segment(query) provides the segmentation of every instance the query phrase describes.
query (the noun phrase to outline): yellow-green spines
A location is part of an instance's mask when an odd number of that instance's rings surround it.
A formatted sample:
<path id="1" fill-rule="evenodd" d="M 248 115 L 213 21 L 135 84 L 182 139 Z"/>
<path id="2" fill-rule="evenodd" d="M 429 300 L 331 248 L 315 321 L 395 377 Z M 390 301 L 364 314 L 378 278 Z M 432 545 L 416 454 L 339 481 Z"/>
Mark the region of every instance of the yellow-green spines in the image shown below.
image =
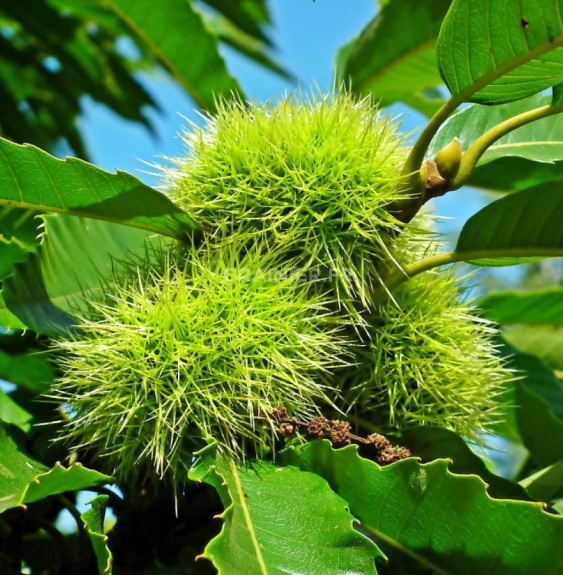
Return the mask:
<path id="1" fill-rule="evenodd" d="M 420 218 L 406 227 L 394 218 L 389 208 L 405 199 L 399 184 L 406 150 L 393 124 L 381 117 L 370 99 L 357 101 L 345 93 L 305 100 L 291 97 L 263 106 L 222 103 L 217 114 L 185 135 L 190 154 L 166 172 L 174 199 L 204 228 L 201 246 L 163 252 L 161 269 L 144 269 L 109 286 L 105 302 L 91 304 L 92 312 L 80 325 L 81 335 L 58 343 L 62 375 L 52 395 L 71 410 L 63 433 L 77 445 L 94 448 L 122 478 L 147 471 L 182 482 L 194 451 L 213 440 L 221 450 L 242 454 L 273 445 L 278 423 L 274 416 L 276 408 L 285 407 L 303 421 L 328 407 L 345 413 L 355 408 L 360 416 L 388 431 L 420 425 L 438 425 L 473 438 L 497 419 L 496 395 L 508 376 L 494 350 L 494 328 L 462 304 L 456 278 L 446 269 L 415 276 L 390 294 L 381 284 L 386 272 L 430 249 L 432 238 Z"/>
<path id="2" fill-rule="evenodd" d="M 286 406 L 297 416 L 309 418 L 328 397 L 327 377 L 331 369 L 345 365 L 346 345 L 325 308 L 326 300 L 307 294 L 296 276 L 283 273 L 272 256 L 255 250 L 241 254 L 232 246 L 219 251 L 189 252 L 188 263 L 181 266 L 166 257 L 163 272 L 145 271 L 127 281 L 110 287 L 106 303 L 93 305 L 93 315 L 79 326 L 83 336 L 57 344 L 65 352 L 61 364 L 64 374 L 52 394 L 70 407 L 72 415 L 66 425 L 66 436 L 77 444 L 91 446 L 107 459 L 109 468 L 115 467 L 119 476 L 130 474 L 149 463 L 157 473 L 181 477 L 194 451 L 217 439 L 222 449 L 240 454 L 245 437 L 258 444 L 272 443 L 276 425 L 271 416 L 276 407 Z"/>
<path id="3" fill-rule="evenodd" d="M 184 159 L 176 160 L 176 169 L 168 171 L 174 197 L 207 231 L 206 241 L 225 246 L 236 232 L 238 241 L 265 243 L 294 256 L 302 269 L 320 268 L 323 274 L 332 277 L 340 300 L 346 302 L 351 298 L 359 298 L 364 305 L 369 305 L 371 288 L 379 282 L 378 267 L 382 261 L 391 259 L 390 246 L 402 225 L 388 211 L 389 204 L 405 198 L 397 186 L 406 149 L 395 126 L 381 114 L 370 99 L 356 100 L 351 95 L 341 94 L 304 99 L 296 96 L 286 97 L 276 104 L 246 106 L 239 103 L 222 103 L 216 116 L 207 118 L 203 129 L 195 126 L 184 135 L 190 154 Z"/>
<path id="4" fill-rule="evenodd" d="M 403 429 L 419 425 L 441 426 L 471 438 L 491 427 L 500 417 L 497 396 L 510 376 L 495 351 L 493 340 L 496 331 L 493 324 L 477 316 L 470 306 L 460 303 L 461 291 L 451 270 L 443 269 L 418 275 L 401 286 L 393 295 L 394 300 L 388 300 L 378 305 L 367 319 L 366 335 L 356 354 L 357 367 L 349 370 L 349 386 L 348 399 L 362 414 L 370 414 L 371 421 L 386 430 Z"/>

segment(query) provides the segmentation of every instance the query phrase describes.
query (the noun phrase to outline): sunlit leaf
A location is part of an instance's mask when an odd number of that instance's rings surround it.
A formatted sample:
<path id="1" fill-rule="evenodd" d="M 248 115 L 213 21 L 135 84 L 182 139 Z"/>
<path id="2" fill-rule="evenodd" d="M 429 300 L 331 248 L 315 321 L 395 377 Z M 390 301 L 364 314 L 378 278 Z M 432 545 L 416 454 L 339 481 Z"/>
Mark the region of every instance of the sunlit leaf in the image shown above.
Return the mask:
<path id="1" fill-rule="evenodd" d="M 45 212 L 55 212 L 110 221 L 183 239 L 194 230 L 196 224 L 163 194 L 147 186 L 133 176 L 125 172 L 109 173 L 79 159 L 71 158 L 62 161 L 33 146 L 21 146 L 0 138 L 0 205 L 12 206 Z"/>
<path id="2" fill-rule="evenodd" d="M 374 544 L 353 529 L 354 518 L 346 510 L 346 503 L 331 491 L 329 485 L 319 476 L 288 467 L 277 467 L 272 463 L 261 461 L 236 464 L 233 460 L 214 457 L 213 451 L 201 454 L 190 474 L 191 479 L 208 482 L 219 490 L 226 509 L 222 516 L 225 523 L 222 531 L 205 549 L 203 556 L 212 561 L 220 574 L 229 575 L 303 573 L 330 575 L 349 573 L 375 574 L 374 558 L 381 555 Z"/>
<path id="3" fill-rule="evenodd" d="M 95 220 L 58 215 L 45 217 L 45 231 L 40 252 L 16 267 L 16 272 L 5 281 L 3 292 L 6 305 L 9 311 L 17 316 L 24 324 L 38 333 L 57 335 L 72 328 L 77 323 L 72 314 L 89 309 L 86 300 L 97 300 L 105 283 L 119 276 L 120 270 L 129 269 L 131 265 L 157 255 L 161 240 L 160 236 L 153 236 L 146 231 Z"/>
<path id="4" fill-rule="evenodd" d="M 224 62 L 218 51 L 218 41 L 204 25 L 201 15 L 186 0 L 160 0 L 156 2 L 149 0 L 103 0 L 128 26 L 133 34 L 149 47 L 151 51 L 200 106 L 211 110 L 215 109 L 215 98 L 221 94 L 228 97 L 232 92 L 241 92 L 237 82 L 228 72 Z"/>
<path id="5" fill-rule="evenodd" d="M 405 431 L 401 435 L 401 439 L 414 455 L 421 457 L 424 462 L 436 459 L 450 459 L 452 463 L 450 467 L 451 471 L 457 474 L 471 474 L 478 475 L 489 486 L 488 492 L 491 497 L 497 498 L 526 500 L 530 499 L 519 485 L 503 478 L 489 471 L 484 462 L 477 454 L 473 452 L 462 438 L 455 433 L 444 428 L 430 427 L 425 426 Z"/>
<path id="6" fill-rule="evenodd" d="M 79 463 L 75 463 L 67 469 L 58 463 L 50 469 L 24 454 L 10 435 L 4 425 L 0 424 L 0 513 L 8 509 L 53 495 L 99 485 L 112 482 L 112 478 L 96 471 L 85 468 Z"/>
<path id="7" fill-rule="evenodd" d="M 437 44 L 438 64 L 443 77 L 452 94 L 460 100 L 495 104 L 521 99 L 563 82 L 563 24 L 561 18 L 563 11 L 563 0 L 523 0 L 516 2 L 501 0 L 454 0 L 443 24 Z"/>
<path id="8" fill-rule="evenodd" d="M 81 515 L 81 518 L 84 522 L 86 532 L 92 544 L 97 561 L 99 573 L 101 575 L 106 575 L 111 574 L 113 558 L 107 544 L 108 538 L 104 533 L 104 521 L 105 513 L 109 497 L 106 495 L 99 495 L 87 503 L 92 507 Z"/>
<path id="9" fill-rule="evenodd" d="M 458 255 L 467 254 L 467 260 L 477 265 L 511 265 L 531 261 L 538 257 L 552 257 L 563 256 L 563 181 L 562 183 L 544 184 L 506 196 L 491 203 L 471 217 L 462 228 L 455 250 Z"/>
<path id="10" fill-rule="evenodd" d="M 452 474 L 448 469 L 448 461 L 438 460 L 423 465 L 412 457 L 383 468 L 359 456 L 353 445 L 334 451 L 326 440 L 313 442 L 302 447 L 283 451 L 283 462 L 323 476 L 335 491 L 348 502 L 350 511 L 361 521 L 362 528 L 387 544 L 407 554 L 424 567 L 440 574 L 471 575 L 488 572 L 497 575 L 526 575 L 536 573 L 555 575 L 561 572 L 563 561 L 559 552 L 559 543 L 563 535 L 563 518 L 545 513 L 540 503 L 491 499 L 482 480 L 474 475 L 463 476 Z M 533 541 L 534 545 L 522 545 L 523 541 Z"/>
<path id="11" fill-rule="evenodd" d="M 443 84 L 436 66 L 435 44 L 442 20 L 452 0 L 389 0 L 381 9 L 377 15 L 357 38 L 341 49 L 337 57 L 337 80 L 349 85 L 352 91 L 359 93 L 372 93 L 384 106 L 399 101 L 409 103 L 418 108 L 417 93 Z"/>
<path id="12" fill-rule="evenodd" d="M 479 164 L 484 164 L 500 158 L 515 157 L 546 163 L 563 160 L 563 114 L 557 114 L 534 121 L 516 129 L 494 142 L 479 159 Z M 444 124 L 436 136 L 429 150 L 429 155 L 433 155 L 447 144 L 455 137 L 459 139 L 463 150 L 467 149 L 476 139 L 500 123 L 517 115 L 550 104 L 550 97 L 536 95 L 528 99 L 492 107 L 475 104 L 457 113 Z"/>
<path id="13" fill-rule="evenodd" d="M 479 306 L 487 317 L 503 325 L 512 324 L 542 324 L 563 325 L 563 287 L 553 287 L 534 291 L 520 292 L 515 291 L 497 292 L 487 295 L 479 301 Z"/>

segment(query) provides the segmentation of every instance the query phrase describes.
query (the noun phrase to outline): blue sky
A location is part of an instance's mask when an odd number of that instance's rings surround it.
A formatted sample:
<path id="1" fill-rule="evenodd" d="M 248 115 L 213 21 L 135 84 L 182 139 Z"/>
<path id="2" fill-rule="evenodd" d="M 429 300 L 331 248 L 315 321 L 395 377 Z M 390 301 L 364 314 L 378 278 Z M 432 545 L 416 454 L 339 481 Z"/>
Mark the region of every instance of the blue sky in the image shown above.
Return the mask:
<path id="1" fill-rule="evenodd" d="M 274 24 L 272 36 L 278 49 L 278 60 L 298 78 L 300 86 L 307 88 L 316 84 L 323 89 L 329 89 L 332 84 L 332 71 L 334 55 L 339 47 L 361 31 L 375 14 L 375 0 L 269 0 Z M 87 100 L 85 107 L 85 117 L 81 123 L 93 162 L 106 170 L 113 171 L 117 168 L 131 172 L 152 184 L 154 180 L 139 172 L 145 168 L 139 160 L 150 162 L 158 155 L 174 156 L 182 153 L 182 144 L 177 136 L 185 122 L 181 116 L 192 119 L 196 118 L 195 105 L 185 93 L 162 75 L 144 76 L 146 86 L 164 111 L 164 115 L 152 114 L 159 138 L 154 140 L 143 128 L 121 120 L 102 106 Z M 248 97 L 261 101 L 276 97 L 295 86 L 240 57 L 232 49 L 221 49 L 232 74 L 237 77 Z"/>

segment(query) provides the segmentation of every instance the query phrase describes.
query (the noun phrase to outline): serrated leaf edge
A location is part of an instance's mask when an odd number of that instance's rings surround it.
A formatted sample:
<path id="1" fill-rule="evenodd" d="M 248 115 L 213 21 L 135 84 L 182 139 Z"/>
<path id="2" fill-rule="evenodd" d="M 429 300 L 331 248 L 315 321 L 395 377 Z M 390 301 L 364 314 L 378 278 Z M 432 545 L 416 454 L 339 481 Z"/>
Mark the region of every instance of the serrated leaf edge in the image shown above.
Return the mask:
<path id="1" fill-rule="evenodd" d="M 213 470 L 223 481 L 228 491 L 231 500 L 231 504 L 225 507 L 224 512 L 215 517 L 223 519 L 223 528 L 219 534 L 213 539 L 210 542 L 202 554 L 196 557 L 196 559 L 201 558 L 212 559 L 208 553 L 208 549 L 211 544 L 221 538 L 225 529 L 227 517 L 234 512 L 235 504 L 239 504 L 241 508 L 245 524 L 249 533 L 253 548 L 254 548 L 261 575 L 268 575 L 268 571 L 260 546 L 257 536 L 252 523 L 245 495 L 236 465 L 232 457 L 227 458 L 229 471 L 233 477 L 234 489 L 230 487 L 225 475 L 220 473 L 216 465 L 210 466 L 210 471 Z"/>

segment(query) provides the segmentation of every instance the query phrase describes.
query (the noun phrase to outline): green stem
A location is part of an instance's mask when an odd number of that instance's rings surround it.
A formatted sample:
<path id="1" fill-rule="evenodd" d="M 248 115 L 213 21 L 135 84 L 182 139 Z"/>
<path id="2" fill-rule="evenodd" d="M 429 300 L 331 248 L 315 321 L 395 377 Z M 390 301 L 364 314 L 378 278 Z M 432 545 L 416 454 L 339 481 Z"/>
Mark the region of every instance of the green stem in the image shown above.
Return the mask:
<path id="1" fill-rule="evenodd" d="M 463 101 L 456 97 L 452 97 L 443 104 L 430 120 L 422 132 L 412 148 L 403 168 L 402 175 L 407 177 L 411 177 L 414 175 L 419 178 L 418 174 L 427 150 L 435 135 L 441 126 Z"/>
<path id="2" fill-rule="evenodd" d="M 393 206 L 392 210 L 396 218 L 401 222 L 408 223 L 416 214 L 424 202 L 425 189 L 420 174 L 420 169 L 429 146 L 439 128 L 463 101 L 459 96 L 448 99 L 434 115 L 430 120 L 418 138 L 411 150 L 403 167 L 401 179 L 397 185 L 402 189 L 408 198 Z"/>
<path id="3" fill-rule="evenodd" d="M 450 189 L 454 190 L 460 187 L 467 181 L 481 156 L 493 143 L 505 135 L 514 130 L 531 122 L 556 114 L 563 112 L 563 104 L 559 105 L 549 105 L 528 111 L 508 119 L 488 131 L 477 139 L 466 151 L 462 157 L 460 168 L 457 174 L 450 184 Z"/>
<path id="4" fill-rule="evenodd" d="M 481 77 L 454 96 L 447 100 L 431 119 L 415 143 L 405 163 L 402 174 L 403 178 L 399 184 L 411 198 L 398 203 L 393 207 L 393 211 L 398 220 L 407 223 L 414 217 L 426 200 L 424 187 L 419 172 L 428 148 L 433 138 L 446 119 L 463 103 L 467 102 L 479 91 L 499 78 L 522 65 L 547 52 L 554 50 L 563 44 L 563 34 L 554 41 L 550 40 L 500 65 Z"/>
<path id="5" fill-rule="evenodd" d="M 419 274 L 434 268 L 463 261 L 471 264 L 473 260 L 490 259 L 514 258 L 547 257 L 563 257 L 563 247 L 555 248 L 507 248 L 485 249 L 469 251 L 440 253 L 408 265 L 401 270 L 390 274 L 385 280 L 386 291 L 391 292 L 403 283 Z"/>

